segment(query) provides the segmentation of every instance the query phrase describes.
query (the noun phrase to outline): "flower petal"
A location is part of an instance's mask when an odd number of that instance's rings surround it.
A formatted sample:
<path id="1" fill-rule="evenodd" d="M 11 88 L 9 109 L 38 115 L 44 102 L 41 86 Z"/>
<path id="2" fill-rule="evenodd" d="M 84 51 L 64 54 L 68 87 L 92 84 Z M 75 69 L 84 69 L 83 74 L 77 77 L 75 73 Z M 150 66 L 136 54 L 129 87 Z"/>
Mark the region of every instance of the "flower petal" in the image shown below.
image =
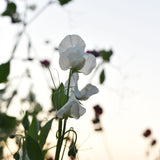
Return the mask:
<path id="1" fill-rule="evenodd" d="M 77 119 L 81 118 L 79 117 L 82 116 L 85 112 L 82 114 L 80 111 L 84 109 L 84 110 L 86 109 L 82 107 L 79 103 L 73 102 L 70 112 L 70 116 L 73 118 Z"/>
<path id="2" fill-rule="evenodd" d="M 61 42 L 59 45 L 58 49 L 60 54 L 63 52 L 65 52 L 68 48 L 73 47 L 78 47 L 82 49 L 84 52 L 85 47 L 85 43 L 81 37 L 77 35 L 67 35 Z"/>
<path id="3" fill-rule="evenodd" d="M 72 88 L 76 86 L 79 79 L 79 77 L 78 73 L 74 72 L 76 73 L 73 73 L 73 74 L 70 81 L 70 87 Z M 68 86 L 68 79 L 65 84 L 66 89 Z"/>
<path id="4" fill-rule="evenodd" d="M 56 116 L 59 118 L 64 118 L 65 116 L 69 116 L 70 114 L 71 102 L 67 102 L 64 106 L 57 111 Z"/>
<path id="5" fill-rule="evenodd" d="M 85 108 L 81 106 L 79 109 L 79 115 L 81 116 L 85 114 L 86 110 Z"/>
<path id="6" fill-rule="evenodd" d="M 75 88 L 77 85 L 77 84 L 79 77 L 78 73 L 74 72 L 76 73 L 73 73 L 73 74 L 70 81 L 70 88 L 69 95 L 71 95 L 75 89 Z M 68 84 L 68 79 L 65 84 L 65 94 L 67 94 Z"/>
<path id="7" fill-rule="evenodd" d="M 85 62 L 84 66 L 79 70 L 81 72 L 85 74 L 86 75 L 88 75 L 96 66 L 96 60 L 95 56 L 94 56 L 90 54 L 84 54 Z"/>
<path id="8" fill-rule="evenodd" d="M 73 95 L 72 93 L 71 98 L 75 103 L 73 105 L 71 109 L 71 117 L 76 118 L 74 119 L 79 119 L 81 115 L 82 116 L 86 111 L 86 109 L 80 105 L 79 101 L 77 100 L 74 94 Z"/>
<path id="9" fill-rule="evenodd" d="M 83 56 L 84 56 L 84 53 L 82 49 L 78 47 L 72 47 L 68 48 L 64 53 L 63 51 L 60 55 L 59 63 L 62 70 L 66 70 L 67 69 L 72 68 L 76 70 L 78 70 L 82 68 L 84 66 L 85 60 Z"/>
<path id="10" fill-rule="evenodd" d="M 74 88 L 74 93 L 77 98 L 80 99 L 81 95 L 80 91 L 79 90 L 77 84 Z"/>
<path id="11" fill-rule="evenodd" d="M 59 63 L 59 64 L 62 70 L 66 70 L 70 68 L 70 61 L 67 55 L 66 54 L 62 54 L 61 56 L 60 54 Z"/>
<path id="12" fill-rule="evenodd" d="M 99 91 L 97 87 L 91 84 L 87 84 L 80 92 L 81 96 L 80 98 L 79 96 L 80 100 L 85 100 L 89 98 L 91 96 L 97 93 L 99 92 L 97 91 Z"/>
<path id="13" fill-rule="evenodd" d="M 57 111 L 56 116 L 59 118 L 65 118 L 66 116 L 71 117 L 77 119 L 85 113 L 86 109 L 81 106 L 79 102 L 75 97 L 74 94 L 72 94 L 69 99 L 67 103 L 61 108 Z"/>

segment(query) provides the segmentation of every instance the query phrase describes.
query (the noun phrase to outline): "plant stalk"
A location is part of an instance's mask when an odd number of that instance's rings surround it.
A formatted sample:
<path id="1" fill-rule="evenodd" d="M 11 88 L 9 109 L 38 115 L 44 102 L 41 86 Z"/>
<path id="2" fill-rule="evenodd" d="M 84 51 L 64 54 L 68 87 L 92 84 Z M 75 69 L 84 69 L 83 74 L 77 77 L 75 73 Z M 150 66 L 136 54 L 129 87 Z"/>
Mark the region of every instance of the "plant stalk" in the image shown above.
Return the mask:
<path id="1" fill-rule="evenodd" d="M 61 150 L 62 146 L 65 133 L 67 120 L 69 118 L 65 118 L 63 123 L 62 119 L 59 119 L 58 124 L 58 138 L 56 150 L 55 160 L 59 160 Z M 69 75 L 68 85 L 67 90 L 67 98 L 66 103 L 68 101 L 69 97 L 70 83 L 71 82 L 72 70 L 70 70 Z M 64 152 L 63 150 L 62 159 L 61 160 L 63 159 Z M 63 124 L 63 131 L 62 128 L 62 122 Z"/>

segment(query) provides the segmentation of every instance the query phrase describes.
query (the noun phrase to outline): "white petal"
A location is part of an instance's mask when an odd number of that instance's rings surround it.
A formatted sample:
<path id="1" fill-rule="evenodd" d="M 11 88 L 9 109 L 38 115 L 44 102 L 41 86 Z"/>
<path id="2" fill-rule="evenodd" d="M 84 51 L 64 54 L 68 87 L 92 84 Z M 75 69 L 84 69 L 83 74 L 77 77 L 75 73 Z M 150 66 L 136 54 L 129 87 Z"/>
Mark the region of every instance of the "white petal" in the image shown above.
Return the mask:
<path id="1" fill-rule="evenodd" d="M 89 98 L 91 96 L 97 93 L 99 92 L 97 91 L 99 91 L 97 87 L 91 84 L 87 84 L 80 92 L 81 96 L 80 98 L 81 100 L 85 100 Z"/>
<path id="2" fill-rule="evenodd" d="M 76 103 L 77 102 L 73 103 L 73 104 L 70 111 L 70 116 L 76 119 L 79 119 L 80 117 L 80 116 L 84 115 L 84 114 L 86 111 L 87 110 L 78 103 L 80 102 Z"/>
<path id="3" fill-rule="evenodd" d="M 73 73 L 73 74 L 70 81 L 70 86 L 69 95 L 71 95 L 73 93 L 74 89 L 77 85 L 77 84 L 79 77 L 78 73 L 74 72 L 76 73 Z M 68 84 L 68 79 L 65 84 L 65 94 L 67 94 Z"/>
<path id="4" fill-rule="evenodd" d="M 79 109 L 79 115 L 81 116 L 85 114 L 86 110 L 85 108 L 81 106 Z"/>
<path id="5" fill-rule="evenodd" d="M 79 90 L 77 84 L 74 88 L 74 92 L 75 96 L 79 99 L 81 98 L 81 94 Z"/>
<path id="6" fill-rule="evenodd" d="M 57 111 L 56 116 L 59 118 L 64 118 L 64 116 L 69 116 L 70 114 L 71 102 L 68 101 L 64 106 Z"/>
<path id="7" fill-rule="evenodd" d="M 76 86 L 79 79 L 79 77 L 78 73 L 74 72 L 76 73 L 73 73 L 73 74 L 70 81 L 70 87 L 72 88 Z M 65 84 L 66 89 L 68 86 L 68 79 Z"/>
<path id="8" fill-rule="evenodd" d="M 67 35 L 61 42 L 59 45 L 58 49 L 60 54 L 63 52 L 65 52 L 68 48 L 73 47 L 78 47 L 82 49 L 83 51 L 85 48 L 85 43 L 81 37 L 77 35 Z"/>
<path id="9" fill-rule="evenodd" d="M 70 64 L 72 69 L 77 71 L 81 69 L 81 67 L 82 69 L 85 63 L 85 59 L 82 57 L 77 57 L 74 59 L 72 59 Z"/>
<path id="10" fill-rule="evenodd" d="M 85 62 L 84 66 L 79 70 L 81 72 L 85 74 L 86 75 L 88 75 L 96 66 L 96 57 L 90 54 L 86 54 L 88 53 L 84 54 Z"/>
<path id="11" fill-rule="evenodd" d="M 66 70 L 70 68 L 70 61 L 67 55 L 63 54 L 61 54 L 59 60 L 59 64 L 62 70 Z"/>
<path id="12" fill-rule="evenodd" d="M 77 69 L 77 70 L 82 68 L 84 65 L 85 61 L 84 57 L 84 53 L 82 49 L 78 47 L 72 47 L 68 48 L 64 53 L 63 51 L 61 55 L 60 53 L 60 56 L 59 63 L 62 70 L 65 70 L 71 68 Z"/>
<path id="13" fill-rule="evenodd" d="M 79 117 L 85 114 L 84 113 L 86 112 L 86 109 L 80 105 L 79 101 L 77 100 L 74 94 L 72 94 L 70 98 L 70 100 L 74 101 L 75 102 L 71 109 L 72 110 L 71 114 L 72 112 L 72 117 L 76 119 L 77 119 L 81 118 Z"/>
<path id="14" fill-rule="evenodd" d="M 76 99 L 74 94 L 72 94 L 69 99 L 67 103 L 61 108 L 57 111 L 56 116 L 60 118 L 64 118 L 65 116 L 69 116 L 73 118 L 77 119 L 85 113 L 85 108 L 82 107 L 77 99 Z"/>
<path id="15" fill-rule="evenodd" d="M 81 108 L 80 104 L 79 104 L 75 102 L 73 102 L 70 112 L 70 116 L 76 119 L 78 119 L 80 116 L 79 111 L 80 106 Z"/>
<path id="16" fill-rule="evenodd" d="M 70 85 L 72 86 L 76 86 L 79 79 L 79 77 L 78 73 L 73 73 L 72 77 L 71 78 Z"/>

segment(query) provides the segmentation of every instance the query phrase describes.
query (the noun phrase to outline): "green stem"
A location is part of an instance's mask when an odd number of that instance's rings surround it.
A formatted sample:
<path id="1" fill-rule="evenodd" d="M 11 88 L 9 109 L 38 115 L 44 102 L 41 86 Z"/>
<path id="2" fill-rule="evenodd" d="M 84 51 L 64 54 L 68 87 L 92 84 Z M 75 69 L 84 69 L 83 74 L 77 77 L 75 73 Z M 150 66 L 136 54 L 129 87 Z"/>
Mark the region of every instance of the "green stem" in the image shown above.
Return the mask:
<path id="1" fill-rule="evenodd" d="M 23 30 L 19 33 L 18 37 L 15 44 L 14 45 L 13 49 L 12 49 L 11 53 L 10 62 L 14 57 L 14 55 L 20 42 L 24 32 L 25 32 L 26 27 L 24 26 Z"/>
<path id="2" fill-rule="evenodd" d="M 65 134 L 72 131 L 75 135 L 76 137 L 74 141 L 75 144 L 77 141 L 77 133 L 72 129 L 71 129 L 67 131 L 66 130 Z"/>
<path id="3" fill-rule="evenodd" d="M 61 140 L 62 142 L 61 130 L 62 132 L 62 119 L 59 119 L 58 124 L 58 139 L 57 143 L 56 150 L 55 160 L 59 160 L 59 157 L 62 143 Z"/>
<path id="4" fill-rule="evenodd" d="M 32 19 L 28 22 L 26 23 L 25 21 L 26 11 L 25 11 L 23 26 L 24 26 L 22 30 L 19 34 L 18 38 L 12 50 L 10 59 L 11 61 L 14 57 L 15 51 L 16 51 L 19 44 L 21 40 L 22 36 L 26 29 L 28 25 L 32 23 L 46 8 L 52 4 L 56 2 L 56 1 L 49 0 L 45 5 L 45 6 L 42 7 L 34 17 L 32 17 Z"/>
<path id="5" fill-rule="evenodd" d="M 75 138 L 74 142 L 76 145 L 77 137 L 77 133 L 72 129 L 69 130 L 64 133 L 66 134 L 68 132 L 67 138 L 65 142 L 63 151 L 62 155 L 61 160 L 63 160 L 64 153 L 66 148 L 69 135 L 71 131 L 75 134 L 76 138 Z"/>
<path id="6" fill-rule="evenodd" d="M 48 67 L 49 72 L 53 83 L 55 90 L 56 88 L 56 86 L 51 72 L 50 68 Z"/>
<path id="7" fill-rule="evenodd" d="M 70 132 L 68 132 L 67 139 L 66 138 L 65 142 L 62 154 L 61 160 L 63 160 L 64 154 L 67 144 L 68 139 Z M 67 132 L 63 133 L 66 134 L 66 133 Z"/>
<path id="8" fill-rule="evenodd" d="M 72 70 L 70 70 L 69 75 L 68 85 L 67 90 L 67 102 L 69 98 L 69 93 L 70 85 L 71 77 L 73 73 Z"/>
<path id="9" fill-rule="evenodd" d="M 61 128 L 61 132 L 59 129 L 60 133 L 59 136 L 61 137 L 58 137 L 58 139 L 56 151 L 55 160 L 59 160 L 61 150 L 64 137 L 66 128 L 67 118 L 64 120 L 63 130 L 62 135 L 60 135 L 62 130 L 62 125 L 60 126 Z M 62 119 L 58 120 L 62 122 Z M 63 157 L 63 156 L 62 155 L 62 157 Z"/>
<path id="10" fill-rule="evenodd" d="M 65 118 L 64 120 L 63 127 L 63 132 L 62 129 L 62 119 L 59 119 L 58 126 L 59 124 L 58 129 L 58 138 L 56 150 L 55 160 L 59 160 L 61 150 L 62 146 L 65 133 L 67 120 L 69 118 Z M 68 101 L 69 97 L 70 81 L 71 83 L 72 70 L 70 70 L 69 75 L 68 85 L 67 90 L 67 100 L 66 103 Z M 63 151 L 61 160 L 63 159 L 64 151 Z"/>
<path id="11" fill-rule="evenodd" d="M 33 22 L 39 15 L 45 11 L 47 7 L 48 7 L 52 4 L 56 2 L 56 1 L 49 0 L 36 14 L 31 18 L 33 19 L 29 19 L 31 20 L 27 23 L 27 25 Z"/>

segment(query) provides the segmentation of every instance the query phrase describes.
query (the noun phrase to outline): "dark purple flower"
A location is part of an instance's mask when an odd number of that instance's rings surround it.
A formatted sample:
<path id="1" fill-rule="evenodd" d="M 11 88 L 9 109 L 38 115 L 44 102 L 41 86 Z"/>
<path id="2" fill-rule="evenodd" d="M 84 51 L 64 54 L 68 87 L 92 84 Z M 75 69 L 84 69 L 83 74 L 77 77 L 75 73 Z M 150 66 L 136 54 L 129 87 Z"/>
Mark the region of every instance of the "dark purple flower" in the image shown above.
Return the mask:
<path id="1" fill-rule="evenodd" d="M 157 143 L 156 139 L 154 139 L 152 140 L 150 145 L 153 146 Z"/>
<path id="2" fill-rule="evenodd" d="M 97 105 L 93 107 L 95 111 L 95 112 L 97 115 L 101 115 L 103 113 L 103 109 L 98 105 Z"/>
<path id="3" fill-rule="evenodd" d="M 143 134 L 144 137 L 146 137 L 150 136 L 152 132 L 151 131 L 150 129 L 146 129 L 144 133 Z"/>
<path id="4" fill-rule="evenodd" d="M 94 50 L 93 51 L 89 51 L 85 52 L 93 55 L 96 57 L 99 57 L 100 56 L 100 52 L 98 52 Z"/>
<path id="5" fill-rule="evenodd" d="M 41 66 L 48 67 L 50 66 L 50 61 L 46 60 L 41 61 L 39 62 L 43 65 Z"/>

